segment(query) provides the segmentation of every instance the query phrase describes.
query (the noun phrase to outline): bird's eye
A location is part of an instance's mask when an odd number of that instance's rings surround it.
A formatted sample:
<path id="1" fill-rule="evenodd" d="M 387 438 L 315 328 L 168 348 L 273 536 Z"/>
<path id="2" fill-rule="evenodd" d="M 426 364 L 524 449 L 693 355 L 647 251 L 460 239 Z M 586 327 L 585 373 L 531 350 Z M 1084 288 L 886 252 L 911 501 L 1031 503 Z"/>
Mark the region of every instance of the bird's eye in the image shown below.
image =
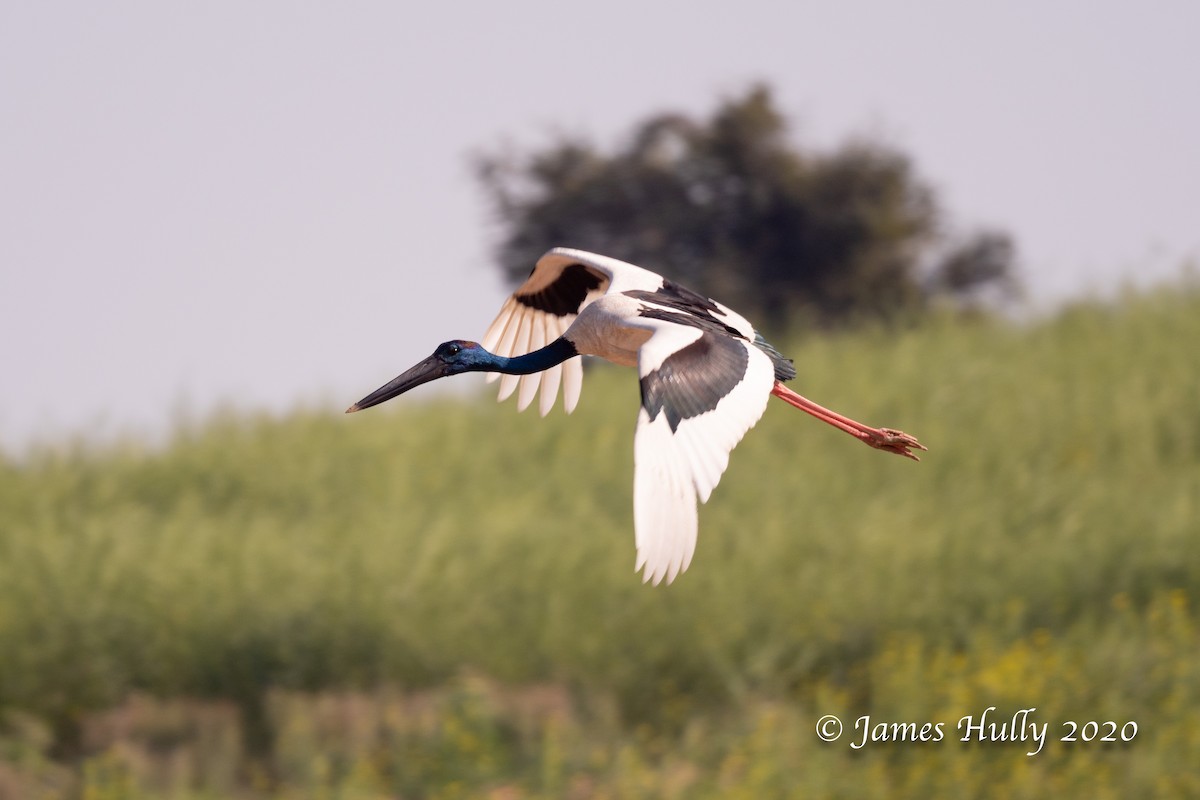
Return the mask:
<path id="1" fill-rule="evenodd" d="M 459 345 L 451 343 L 445 347 L 445 354 L 448 356 L 453 356 L 458 354 L 461 349 Z"/>

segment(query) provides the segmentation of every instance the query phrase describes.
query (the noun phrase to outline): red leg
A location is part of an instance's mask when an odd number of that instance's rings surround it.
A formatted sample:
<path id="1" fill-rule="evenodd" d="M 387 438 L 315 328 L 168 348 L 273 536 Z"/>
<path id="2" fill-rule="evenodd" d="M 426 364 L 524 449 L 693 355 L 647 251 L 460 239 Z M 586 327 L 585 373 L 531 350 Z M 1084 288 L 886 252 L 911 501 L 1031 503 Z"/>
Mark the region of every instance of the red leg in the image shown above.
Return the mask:
<path id="1" fill-rule="evenodd" d="M 854 436 L 872 447 L 901 455 L 919 461 L 919 457 L 911 451 L 911 447 L 924 451 L 928 449 L 917 441 L 915 437 L 894 429 L 870 427 L 825 408 L 789 389 L 777 380 L 772 391 L 773 395 L 817 418 Z"/>

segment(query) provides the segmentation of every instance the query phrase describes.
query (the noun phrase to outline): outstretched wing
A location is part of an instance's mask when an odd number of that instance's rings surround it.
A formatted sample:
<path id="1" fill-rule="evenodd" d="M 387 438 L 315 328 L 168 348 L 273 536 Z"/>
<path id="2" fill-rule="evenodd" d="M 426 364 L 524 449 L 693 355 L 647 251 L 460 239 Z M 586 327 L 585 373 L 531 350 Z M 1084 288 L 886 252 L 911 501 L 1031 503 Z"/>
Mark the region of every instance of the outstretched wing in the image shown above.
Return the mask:
<path id="1" fill-rule="evenodd" d="M 654 331 L 640 350 L 638 364 L 642 400 L 635 441 L 635 472 L 634 505 L 637 558 L 635 570 L 645 568 L 644 580 L 658 584 L 665 577 L 668 583 L 687 568 L 695 551 L 697 532 L 697 501 L 706 502 L 728 465 L 729 453 L 763 414 L 775 379 L 771 358 L 749 342 L 690 322 L 688 316 L 662 314 L 639 321 Z"/>
<path id="2" fill-rule="evenodd" d="M 482 340 L 483 347 L 496 354 L 510 357 L 532 352 L 554 341 L 564 333 L 582 309 L 609 291 L 630 289 L 655 290 L 663 284 L 661 276 L 615 259 L 579 250 L 555 248 L 540 258 L 526 281 L 507 299 Z M 548 370 L 524 376 L 489 374 L 488 382 L 500 379 L 499 401 L 506 400 L 519 386 L 518 409 L 525 410 L 541 388 L 539 411 L 543 417 L 553 408 L 560 383 L 563 389 L 565 411 L 569 413 L 576 407 L 582 387 L 582 363 L 578 356 Z"/>

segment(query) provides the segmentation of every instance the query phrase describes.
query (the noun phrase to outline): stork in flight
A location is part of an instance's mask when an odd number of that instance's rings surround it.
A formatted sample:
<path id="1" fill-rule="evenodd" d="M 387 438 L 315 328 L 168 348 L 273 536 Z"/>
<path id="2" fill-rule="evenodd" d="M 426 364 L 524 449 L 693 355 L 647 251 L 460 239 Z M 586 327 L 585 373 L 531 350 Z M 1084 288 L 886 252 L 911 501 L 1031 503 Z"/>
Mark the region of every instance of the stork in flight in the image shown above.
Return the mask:
<path id="1" fill-rule="evenodd" d="M 870 427 L 822 407 L 783 386 L 797 375 L 793 364 L 762 338 L 747 320 L 729 308 L 647 270 L 603 255 L 557 247 L 540 258 L 525 283 L 508 298 L 481 343 L 458 340 L 441 343 L 432 355 L 348 408 L 347 414 L 380 404 L 428 381 L 465 372 L 487 372 L 489 381 L 499 378 L 501 402 L 518 389 L 518 410 L 526 409 L 540 390 L 539 411 L 544 417 L 554 405 L 561 384 L 565 411 L 570 414 L 579 399 L 583 375 L 580 355 L 591 355 L 638 369 L 642 397 L 635 440 L 634 522 L 637 555 L 635 571 L 644 568 L 644 581 L 674 580 L 692 561 L 697 537 L 697 501 L 706 502 L 727 467 L 730 452 L 762 415 L 771 394 L 878 449 L 919 460 L 912 450 L 927 450 L 914 437 L 897 430 Z"/>

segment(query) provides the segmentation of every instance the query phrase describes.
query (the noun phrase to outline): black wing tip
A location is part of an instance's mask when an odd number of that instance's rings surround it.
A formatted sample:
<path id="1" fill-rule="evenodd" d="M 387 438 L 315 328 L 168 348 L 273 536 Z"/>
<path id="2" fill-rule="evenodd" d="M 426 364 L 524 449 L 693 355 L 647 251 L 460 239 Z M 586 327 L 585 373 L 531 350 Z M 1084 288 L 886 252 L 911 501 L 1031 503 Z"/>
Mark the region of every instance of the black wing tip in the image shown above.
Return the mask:
<path id="1" fill-rule="evenodd" d="M 583 263 L 576 262 L 565 265 L 559 275 L 545 287 L 533 292 L 518 292 L 514 294 L 515 299 L 523 305 L 534 310 L 560 317 L 578 313 L 589 293 L 599 288 L 603 283 L 603 279 Z"/>

